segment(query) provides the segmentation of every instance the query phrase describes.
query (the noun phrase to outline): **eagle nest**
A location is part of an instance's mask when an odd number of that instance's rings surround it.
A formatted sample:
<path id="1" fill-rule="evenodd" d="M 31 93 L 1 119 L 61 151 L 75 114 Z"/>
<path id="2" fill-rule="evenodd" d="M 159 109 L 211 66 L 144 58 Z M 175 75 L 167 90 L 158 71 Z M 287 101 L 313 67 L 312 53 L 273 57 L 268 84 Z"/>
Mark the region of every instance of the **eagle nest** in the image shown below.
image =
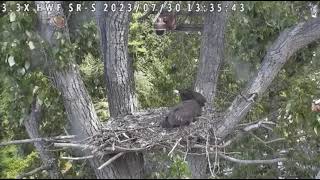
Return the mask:
<path id="1" fill-rule="evenodd" d="M 186 154 L 191 153 L 190 149 L 199 149 L 196 154 L 205 154 L 209 152 L 214 152 L 214 149 L 218 147 L 217 142 L 212 129 L 214 120 L 217 119 L 217 115 L 205 115 L 198 117 L 196 122 L 191 123 L 190 125 L 171 129 L 165 129 L 159 126 L 160 123 L 169 112 L 169 108 L 160 108 L 162 109 L 150 110 L 129 115 L 123 117 L 111 118 L 108 121 L 101 130 L 100 132 L 86 140 L 86 148 L 90 149 L 94 155 L 102 156 L 108 154 L 134 152 L 139 152 L 143 151 L 164 149 L 169 151 L 169 155 L 175 151 Z"/>

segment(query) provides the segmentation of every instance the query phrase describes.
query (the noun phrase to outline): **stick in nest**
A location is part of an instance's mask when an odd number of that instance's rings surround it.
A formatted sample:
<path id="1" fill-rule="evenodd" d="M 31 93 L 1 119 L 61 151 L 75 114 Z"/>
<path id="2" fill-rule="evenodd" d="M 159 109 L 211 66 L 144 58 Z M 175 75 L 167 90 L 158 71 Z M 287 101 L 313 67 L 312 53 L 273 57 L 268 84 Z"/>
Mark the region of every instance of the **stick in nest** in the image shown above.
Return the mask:
<path id="1" fill-rule="evenodd" d="M 177 141 L 172 149 L 168 154 L 168 156 L 172 156 L 170 155 L 172 154 L 174 150 L 182 139 L 181 137 L 178 141 L 177 139 Z"/>
<path id="2" fill-rule="evenodd" d="M 124 154 L 124 152 L 121 152 L 111 158 L 106 162 L 99 167 L 98 169 L 100 170 L 106 166 L 110 164 L 115 160 Z"/>
<path id="3" fill-rule="evenodd" d="M 206 153 L 208 161 L 209 169 L 212 177 L 214 177 L 214 172 L 212 170 L 212 166 L 210 160 L 210 155 L 208 150 L 209 142 L 209 134 L 207 134 L 206 147 Z"/>

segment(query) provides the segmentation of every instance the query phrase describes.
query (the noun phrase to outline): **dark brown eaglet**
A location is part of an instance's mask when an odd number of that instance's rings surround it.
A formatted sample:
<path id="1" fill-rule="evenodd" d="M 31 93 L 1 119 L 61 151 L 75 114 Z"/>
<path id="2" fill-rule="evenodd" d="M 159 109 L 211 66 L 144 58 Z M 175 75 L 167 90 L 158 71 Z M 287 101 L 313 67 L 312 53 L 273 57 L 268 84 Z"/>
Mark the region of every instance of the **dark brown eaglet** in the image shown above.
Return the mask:
<path id="1" fill-rule="evenodd" d="M 189 125 L 190 123 L 195 121 L 195 117 L 200 116 L 201 116 L 201 108 L 205 105 L 206 99 L 199 93 L 189 90 L 182 90 L 184 91 L 180 91 L 180 97 L 181 95 L 182 102 L 173 108 L 166 117 L 161 123 L 161 127 L 166 128 L 172 128 Z"/>
<path id="2" fill-rule="evenodd" d="M 201 115 L 201 108 L 197 101 L 193 100 L 188 100 L 182 102 L 173 108 L 173 110 L 169 112 L 169 113 L 166 117 L 161 123 L 161 127 L 166 128 L 172 128 L 189 125 L 192 121 L 195 121 L 195 117 Z"/>

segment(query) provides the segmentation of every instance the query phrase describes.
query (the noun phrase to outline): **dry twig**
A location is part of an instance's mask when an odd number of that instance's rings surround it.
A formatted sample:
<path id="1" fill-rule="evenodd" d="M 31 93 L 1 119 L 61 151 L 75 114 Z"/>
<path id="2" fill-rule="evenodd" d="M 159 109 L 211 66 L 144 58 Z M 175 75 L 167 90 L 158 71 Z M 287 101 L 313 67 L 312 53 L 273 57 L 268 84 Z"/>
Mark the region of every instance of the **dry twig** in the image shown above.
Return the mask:
<path id="1" fill-rule="evenodd" d="M 122 153 L 119 153 L 113 157 L 108 160 L 108 161 L 101 165 L 98 169 L 100 170 L 105 167 L 112 163 L 112 162 L 124 154 L 124 152 L 120 152 Z"/>

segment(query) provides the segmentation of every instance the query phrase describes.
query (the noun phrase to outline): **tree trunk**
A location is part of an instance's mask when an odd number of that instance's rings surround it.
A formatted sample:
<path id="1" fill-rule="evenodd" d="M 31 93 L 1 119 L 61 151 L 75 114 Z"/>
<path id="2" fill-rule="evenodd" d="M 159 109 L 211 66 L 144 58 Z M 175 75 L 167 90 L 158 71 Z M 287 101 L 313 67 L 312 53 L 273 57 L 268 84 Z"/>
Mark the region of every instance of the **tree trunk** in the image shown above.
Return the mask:
<path id="1" fill-rule="evenodd" d="M 58 179 L 62 178 L 62 176 L 60 172 L 57 160 L 53 153 L 47 150 L 45 142 L 34 142 L 34 145 L 39 154 L 43 164 L 46 168 L 51 179 Z M 27 118 L 23 122 L 25 127 L 28 134 L 31 139 L 40 138 L 39 127 L 39 123 L 41 119 L 42 110 L 41 106 L 38 101 L 36 96 L 35 95 L 31 108 L 31 112 Z"/>
<path id="2" fill-rule="evenodd" d="M 81 140 L 96 133 L 100 127 L 100 123 L 91 100 L 80 76 L 80 72 L 76 66 L 70 66 L 62 70 L 58 70 L 52 71 L 51 75 L 53 78 L 52 80 L 54 85 L 62 95 L 65 109 L 66 110 L 68 119 L 71 126 L 69 134 L 76 135 L 79 140 Z"/>
<path id="3" fill-rule="evenodd" d="M 77 65 L 75 63 L 74 54 L 68 61 L 69 63 L 63 68 L 58 68 L 55 64 L 58 60 L 54 59 L 46 53 L 44 55 L 50 65 L 47 71 L 54 85 L 61 94 L 63 99 L 65 109 L 67 113 L 68 120 L 71 126 L 70 134 L 76 135 L 79 140 L 94 135 L 98 131 L 101 126 L 90 97 L 81 78 Z M 55 31 L 60 31 L 67 37 L 69 37 L 67 26 L 62 29 L 60 29 L 48 21 L 57 15 L 63 16 L 63 12 L 61 8 L 60 9 L 54 8 L 53 12 L 44 10 L 38 11 L 38 20 L 39 22 L 38 31 L 40 35 L 45 41 L 49 43 L 50 48 L 57 48 L 57 41 L 53 35 Z M 94 170 L 97 178 L 103 178 L 107 177 L 107 171 L 97 169 L 103 162 L 96 158 L 89 160 L 91 166 Z M 42 1 L 36 1 L 36 4 L 40 6 L 44 6 L 46 2 Z M 56 5 L 60 3 L 56 1 L 50 1 L 46 3 L 50 3 Z"/>
<path id="4" fill-rule="evenodd" d="M 103 56 L 107 93 L 110 114 L 112 118 L 121 115 L 131 114 L 136 109 L 137 101 L 134 92 L 134 85 L 133 64 L 132 59 L 128 57 L 128 38 L 129 24 L 131 13 L 125 10 L 112 12 L 113 11 L 103 12 L 104 3 L 108 4 L 108 7 L 111 7 L 111 4 L 116 4 L 118 8 L 120 3 L 127 7 L 132 6 L 133 9 L 134 2 L 114 1 L 110 1 L 106 2 L 96 2 L 96 15 L 101 41 L 101 52 Z M 107 178 L 113 178 L 117 179 L 128 178 L 143 178 L 144 170 L 144 161 L 142 153 L 127 153 L 105 168 L 108 172 Z"/>
<path id="5" fill-rule="evenodd" d="M 207 100 L 206 111 L 210 111 L 214 109 L 213 105 L 214 99 L 216 95 L 216 91 L 220 67 L 224 57 L 225 32 L 228 16 L 228 15 L 225 11 L 213 13 L 211 12 L 206 12 L 204 19 L 204 23 L 200 53 L 200 63 L 198 67 L 197 76 L 195 84 L 195 91 L 202 93 Z M 206 171 L 208 163 L 205 155 L 200 156 L 188 155 L 188 162 L 193 178 L 206 178 Z M 222 7 L 229 6 L 230 8 L 231 2 L 222 2 Z"/>
<path id="6" fill-rule="evenodd" d="M 207 157 L 204 155 L 189 155 L 191 154 L 187 155 L 188 166 L 191 173 L 193 179 L 207 179 L 208 177 L 207 172 L 207 168 L 208 164 Z"/>
<path id="7" fill-rule="evenodd" d="M 212 109 L 214 100 L 216 94 L 216 90 L 219 72 L 220 67 L 224 57 L 225 32 L 227 21 L 227 14 L 224 10 L 220 12 L 214 12 L 216 13 L 208 12 L 206 13 L 204 19 L 204 23 L 200 53 L 200 63 L 198 67 L 197 76 L 195 84 L 195 90 L 200 93 L 204 95 L 208 102 L 207 107 Z M 229 6 L 230 8 L 231 2 L 221 2 L 222 7 Z"/>
<path id="8" fill-rule="evenodd" d="M 127 7 L 131 4 L 133 9 L 134 2 L 114 1 L 110 1 L 108 2 L 97 2 L 97 23 L 100 30 L 101 44 L 101 49 L 103 56 L 105 72 L 105 76 L 110 115 L 113 117 L 130 114 L 136 109 L 137 101 L 134 92 L 134 84 L 133 61 L 128 55 L 128 36 L 131 13 L 127 11 L 103 12 L 103 3 L 108 3 L 110 8 L 111 4 L 116 4 L 118 8 L 120 3 Z"/>

